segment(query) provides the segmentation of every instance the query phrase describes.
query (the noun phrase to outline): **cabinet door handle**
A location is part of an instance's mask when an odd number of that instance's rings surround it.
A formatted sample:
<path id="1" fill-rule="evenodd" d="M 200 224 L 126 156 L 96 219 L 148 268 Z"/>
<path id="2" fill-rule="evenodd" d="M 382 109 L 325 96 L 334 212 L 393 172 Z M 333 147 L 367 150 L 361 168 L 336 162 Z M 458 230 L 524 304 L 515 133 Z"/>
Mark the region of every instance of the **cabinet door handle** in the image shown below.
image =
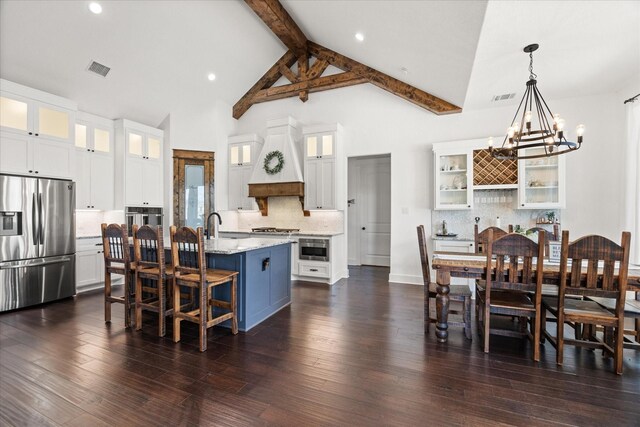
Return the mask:
<path id="1" fill-rule="evenodd" d="M 39 136 L 39 134 L 37 133 L 35 133 L 35 136 Z"/>
<path id="2" fill-rule="evenodd" d="M 310 271 L 312 272 L 316 272 L 319 270 L 315 268 L 311 268 Z"/>
<path id="3" fill-rule="evenodd" d="M 362 230 L 366 230 L 366 227 L 362 227 Z"/>
<path id="4" fill-rule="evenodd" d="M 91 150 L 87 148 L 87 151 L 90 152 Z"/>
<path id="5" fill-rule="evenodd" d="M 40 171 L 35 171 L 35 174 L 38 174 L 39 172 Z"/>
<path id="6" fill-rule="evenodd" d="M 30 173 L 33 173 L 33 171 L 31 170 L 27 171 Z"/>
<path id="7" fill-rule="evenodd" d="M 33 135 L 33 133 L 32 132 L 28 132 L 29 135 Z"/>

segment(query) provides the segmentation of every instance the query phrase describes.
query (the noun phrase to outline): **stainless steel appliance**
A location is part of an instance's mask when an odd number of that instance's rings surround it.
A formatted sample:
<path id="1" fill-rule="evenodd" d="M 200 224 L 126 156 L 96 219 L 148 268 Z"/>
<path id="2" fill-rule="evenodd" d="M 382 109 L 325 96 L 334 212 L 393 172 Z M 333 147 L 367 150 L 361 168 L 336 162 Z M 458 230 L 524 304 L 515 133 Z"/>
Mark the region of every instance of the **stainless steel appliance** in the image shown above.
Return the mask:
<path id="1" fill-rule="evenodd" d="M 299 241 L 299 260 L 329 261 L 330 259 L 329 255 L 330 251 L 330 239 L 310 238 L 301 238 Z"/>
<path id="2" fill-rule="evenodd" d="M 74 295 L 76 291 L 75 264 L 75 185 L 72 181 L 51 179 L 41 179 L 0 174 L 0 311 L 5 311 L 50 301 Z"/>
<path id="3" fill-rule="evenodd" d="M 125 213 L 129 236 L 132 236 L 132 229 L 134 224 L 141 225 L 162 226 L 162 216 L 163 218 L 162 208 L 140 207 L 127 207 Z"/>

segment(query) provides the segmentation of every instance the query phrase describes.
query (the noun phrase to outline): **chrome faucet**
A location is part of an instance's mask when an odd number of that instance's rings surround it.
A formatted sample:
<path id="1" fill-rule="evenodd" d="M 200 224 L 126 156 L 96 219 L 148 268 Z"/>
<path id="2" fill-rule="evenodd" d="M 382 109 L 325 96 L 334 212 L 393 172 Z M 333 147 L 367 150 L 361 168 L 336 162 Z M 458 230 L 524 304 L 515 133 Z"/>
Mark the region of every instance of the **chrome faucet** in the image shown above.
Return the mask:
<path id="1" fill-rule="evenodd" d="M 214 222 L 214 230 L 213 235 L 214 239 L 219 237 L 218 236 L 219 232 L 219 227 L 222 223 L 221 217 L 219 213 L 215 212 L 212 212 L 212 213 L 208 215 L 206 223 L 207 227 L 205 231 L 207 241 L 208 240 L 209 240 L 211 235 L 210 230 L 210 220 L 212 216 L 217 216 L 218 220 L 218 221 Z"/>

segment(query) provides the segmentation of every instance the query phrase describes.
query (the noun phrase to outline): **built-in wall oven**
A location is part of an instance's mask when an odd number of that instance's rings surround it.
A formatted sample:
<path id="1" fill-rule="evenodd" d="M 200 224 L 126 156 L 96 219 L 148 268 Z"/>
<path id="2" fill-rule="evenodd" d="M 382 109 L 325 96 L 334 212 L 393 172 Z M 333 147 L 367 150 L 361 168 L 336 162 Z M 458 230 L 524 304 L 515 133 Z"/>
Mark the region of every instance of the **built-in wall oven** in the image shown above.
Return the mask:
<path id="1" fill-rule="evenodd" d="M 330 239 L 320 238 L 299 238 L 299 259 L 302 260 L 325 261 L 330 261 Z"/>
<path id="2" fill-rule="evenodd" d="M 132 234 L 132 229 L 134 224 L 140 226 L 145 225 L 158 226 L 162 226 L 162 216 L 163 218 L 162 208 L 142 207 L 127 207 L 125 213 L 129 235 L 130 237 Z"/>

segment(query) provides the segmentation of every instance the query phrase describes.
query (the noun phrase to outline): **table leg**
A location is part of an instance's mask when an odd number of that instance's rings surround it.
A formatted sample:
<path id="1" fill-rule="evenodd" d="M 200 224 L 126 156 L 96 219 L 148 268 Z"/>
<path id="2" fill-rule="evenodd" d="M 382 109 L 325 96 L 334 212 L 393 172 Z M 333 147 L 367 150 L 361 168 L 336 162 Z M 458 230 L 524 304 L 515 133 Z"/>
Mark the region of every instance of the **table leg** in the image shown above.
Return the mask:
<path id="1" fill-rule="evenodd" d="M 437 317 L 436 330 L 436 335 L 439 342 L 446 342 L 448 339 L 448 322 L 450 282 L 450 275 L 449 271 L 437 270 L 436 279 L 437 289 L 436 302 L 436 313 Z"/>

